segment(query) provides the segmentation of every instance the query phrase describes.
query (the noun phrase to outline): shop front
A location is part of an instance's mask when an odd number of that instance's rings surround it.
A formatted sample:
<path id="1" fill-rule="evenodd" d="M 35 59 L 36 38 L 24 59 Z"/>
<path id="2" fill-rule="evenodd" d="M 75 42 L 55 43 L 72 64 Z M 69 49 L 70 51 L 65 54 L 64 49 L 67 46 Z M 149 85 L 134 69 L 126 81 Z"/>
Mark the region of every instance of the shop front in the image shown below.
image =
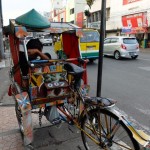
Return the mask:
<path id="1" fill-rule="evenodd" d="M 139 43 L 140 47 L 145 48 L 146 48 L 150 45 L 148 45 L 148 25 L 147 16 L 147 12 L 139 12 L 141 13 L 132 14 L 124 16 L 122 16 L 122 33 L 129 34 L 129 36 L 135 36 L 137 39 Z"/>

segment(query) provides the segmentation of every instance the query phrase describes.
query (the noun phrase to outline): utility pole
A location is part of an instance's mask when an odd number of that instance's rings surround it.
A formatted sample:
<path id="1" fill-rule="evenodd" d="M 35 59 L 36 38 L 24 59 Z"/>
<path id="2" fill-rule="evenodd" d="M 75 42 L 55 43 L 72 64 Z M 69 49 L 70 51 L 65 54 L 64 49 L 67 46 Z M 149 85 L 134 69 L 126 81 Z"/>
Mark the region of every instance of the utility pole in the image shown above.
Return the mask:
<path id="1" fill-rule="evenodd" d="M 3 22 L 2 9 L 2 4 L 1 0 L 0 1 L 0 62 L 2 58 L 3 60 L 4 58 L 4 49 L 3 36 Z"/>
<path id="2" fill-rule="evenodd" d="M 102 0 L 101 5 L 101 14 L 100 29 L 100 41 L 99 46 L 100 44 L 99 49 L 99 55 L 98 64 L 98 68 L 97 83 L 97 97 L 101 97 L 101 93 L 102 79 L 102 73 L 103 61 L 103 57 L 104 41 L 105 36 L 106 24 L 106 0 Z"/>

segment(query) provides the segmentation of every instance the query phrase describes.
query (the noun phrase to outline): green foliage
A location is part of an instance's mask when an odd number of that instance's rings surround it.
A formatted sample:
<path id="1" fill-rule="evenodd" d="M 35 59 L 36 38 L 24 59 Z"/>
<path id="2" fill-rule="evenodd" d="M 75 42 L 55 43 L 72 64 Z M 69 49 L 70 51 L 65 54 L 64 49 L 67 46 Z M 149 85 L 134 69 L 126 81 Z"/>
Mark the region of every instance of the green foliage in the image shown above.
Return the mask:
<path id="1" fill-rule="evenodd" d="M 88 7 L 89 5 L 90 9 L 93 4 L 95 0 L 86 0 Z"/>
<path id="2" fill-rule="evenodd" d="M 84 12 L 85 16 L 90 17 L 91 13 L 90 14 L 89 10 L 85 10 Z"/>

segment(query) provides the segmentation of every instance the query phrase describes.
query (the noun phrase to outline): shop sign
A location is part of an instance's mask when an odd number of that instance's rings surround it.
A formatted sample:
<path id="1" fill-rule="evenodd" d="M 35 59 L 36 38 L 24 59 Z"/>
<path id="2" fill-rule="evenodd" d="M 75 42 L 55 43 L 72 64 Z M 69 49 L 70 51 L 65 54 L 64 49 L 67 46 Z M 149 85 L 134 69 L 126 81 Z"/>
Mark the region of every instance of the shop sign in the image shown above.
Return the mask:
<path id="1" fill-rule="evenodd" d="M 125 5 L 135 2 L 140 1 L 142 0 L 123 0 L 123 5 Z"/>
<path id="2" fill-rule="evenodd" d="M 123 26 L 126 30 L 123 31 L 126 31 L 127 29 L 127 28 L 131 29 L 131 32 L 144 32 L 148 31 L 146 30 L 148 26 L 147 15 L 147 13 L 145 12 L 141 12 L 143 13 L 138 13 L 125 16 L 122 16 L 122 24 Z"/>
<path id="3" fill-rule="evenodd" d="M 90 24 L 90 28 L 100 29 L 100 22 L 91 22 Z"/>
<path id="4" fill-rule="evenodd" d="M 82 27 L 83 27 L 83 12 L 79 12 L 81 13 L 77 13 L 77 17 L 76 20 L 77 26 Z"/>
<path id="5" fill-rule="evenodd" d="M 130 33 L 131 32 L 131 28 L 127 27 L 123 27 L 122 29 L 122 33 Z"/>

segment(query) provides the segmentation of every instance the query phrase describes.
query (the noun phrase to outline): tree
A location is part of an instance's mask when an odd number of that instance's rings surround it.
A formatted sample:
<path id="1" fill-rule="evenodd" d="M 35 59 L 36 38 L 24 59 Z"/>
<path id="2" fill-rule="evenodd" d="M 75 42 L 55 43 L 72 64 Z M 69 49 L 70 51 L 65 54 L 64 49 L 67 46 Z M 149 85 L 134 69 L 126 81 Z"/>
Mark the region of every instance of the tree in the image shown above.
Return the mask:
<path id="1" fill-rule="evenodd" d="M 95 0 L 86 0 L 88 7 L 89 5 L 90 9 L 93 4 Z"/>
<path id="2" fill-rule="evenodd" d="M 87 28 L 88 26 L 88 19 L 91 15 L 90 11 L 89 10 L 85 10 L 84 13 L 87 19 Z"/>
<path id="3" fill-rule="evenodd" d="M 84 13 L 86 17 L 90 17 L 91 14 L 89 10 L 85 10 Z"/>

